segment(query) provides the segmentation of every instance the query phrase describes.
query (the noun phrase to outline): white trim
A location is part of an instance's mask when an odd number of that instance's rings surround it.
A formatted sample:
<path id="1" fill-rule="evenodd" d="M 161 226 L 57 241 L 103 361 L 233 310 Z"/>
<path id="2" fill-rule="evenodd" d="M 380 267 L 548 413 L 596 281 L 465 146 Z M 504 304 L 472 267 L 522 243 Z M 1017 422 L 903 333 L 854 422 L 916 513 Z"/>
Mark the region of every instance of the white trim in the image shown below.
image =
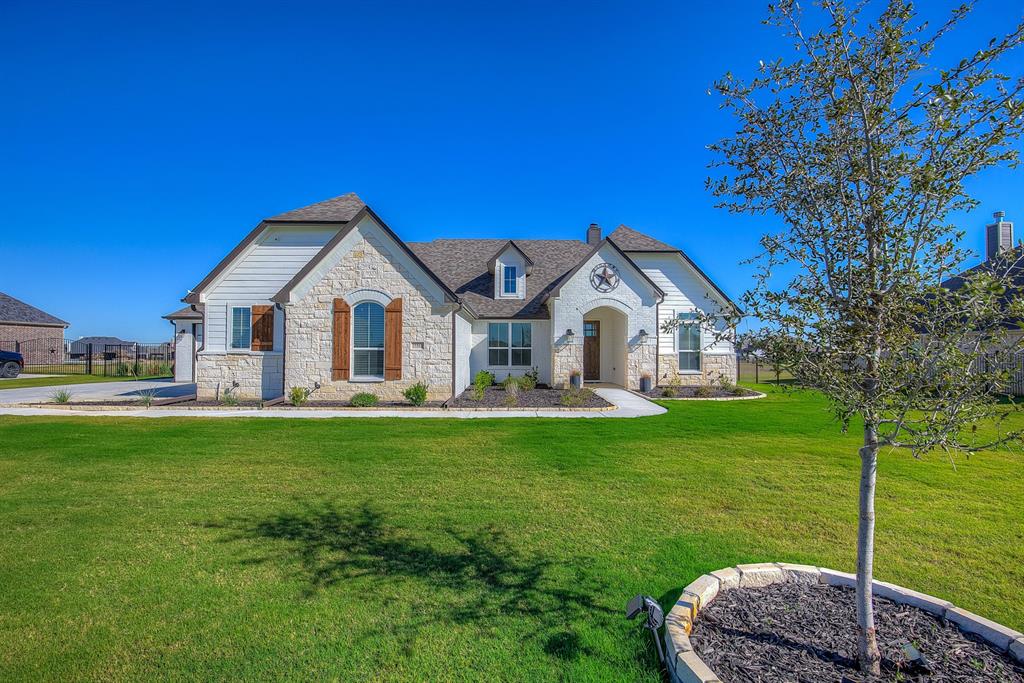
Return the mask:
<path id="1" fill-rule="evenodd" d="M 344 295 L 345 301 L 352 307 L 367 301 L 377 303 L 385 307 L 395 298 L 383 291 L 365 288 L 361 288 Z"/>

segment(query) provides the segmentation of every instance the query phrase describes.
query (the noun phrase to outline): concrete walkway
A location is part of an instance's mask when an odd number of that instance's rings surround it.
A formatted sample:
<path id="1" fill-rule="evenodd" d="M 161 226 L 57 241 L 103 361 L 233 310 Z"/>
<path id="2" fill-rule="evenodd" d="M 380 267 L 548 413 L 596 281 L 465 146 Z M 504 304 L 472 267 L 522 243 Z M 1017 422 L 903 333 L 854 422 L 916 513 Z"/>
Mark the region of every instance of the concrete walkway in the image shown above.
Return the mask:
<path id="1" fill-rule="evenodd" d="M 177 384 L 170 380 L 137 380 L 125 381 L 103 382 L 5 389 L 0 384 L 0 404 L 19 403 L 35 403 L 51 401 L 50 397 L 57 389 L 65 389 L 70 392 L 73 401 L 121 400 L 136 398 L 143 392 L 152 391 L 157 398 L 184 396 L 195 392 L 195 384 L 187 383 Z"/>
<path id="2" fill-rule="evenodd" d="M 597 388 L 596 393 L 617 406 L 614 410 L 600 411 L 561 411 L 541 409 L 509 411 L 409 410 L 378 410 L 370 411 L 348 410 L 310 410 L 306 411 L 266 409 L 256 410 L 193 410 L 165 408 L 122 410 L 90 410 L 74 411 L 62 409 L 8 407 L 0 408 L 0 414 L 31 416 L 43 415 L 64 416 L 144 417 L 263 418 L 274 417 L 311 419 L 360 417 L 365 418 L 453 418 L 480 419 L 532 417 L 571 418 L 630 418 L 657 415 L 667 412 L 664 408 L 625 390 L 610 388 Z M 4 400 L 8 392 L 0 392 L 0 403 L 9 402 Z M 170 385 L 174 387 L 187 387 L 192 390 L 194 385 Z"/>

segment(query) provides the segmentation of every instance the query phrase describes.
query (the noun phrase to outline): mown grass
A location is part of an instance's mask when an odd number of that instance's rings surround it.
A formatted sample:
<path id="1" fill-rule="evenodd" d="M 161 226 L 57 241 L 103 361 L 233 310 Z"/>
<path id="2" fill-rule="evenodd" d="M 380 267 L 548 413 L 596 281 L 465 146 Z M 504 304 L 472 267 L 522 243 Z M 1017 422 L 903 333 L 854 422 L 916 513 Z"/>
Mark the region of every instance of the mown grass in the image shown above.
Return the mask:
<path id="1" fill-rule="evenodd" d="M 665 416 L 632 420 L 364 420 L 0 418 L 0 679 L 72 679 L 605 680 L 658 680 L 650 641 L 622 612 L 627 599 L 642 591 L 669 603 L 700 573 L 741 562 L 787 560 L 853 569 L 858 466 L 855 437 L 840 434 L 819 397 L 769 392 L 768 400 L 737 402 L 668 402 Z M 899 452 L 881 458 L 878 500 L 878 577 L 944 597 L 1015 628 L 1024 628 L 1024 481 L 1021 455 L 997 450 L 951 464 L 939 455 L 918 462 Z"/>

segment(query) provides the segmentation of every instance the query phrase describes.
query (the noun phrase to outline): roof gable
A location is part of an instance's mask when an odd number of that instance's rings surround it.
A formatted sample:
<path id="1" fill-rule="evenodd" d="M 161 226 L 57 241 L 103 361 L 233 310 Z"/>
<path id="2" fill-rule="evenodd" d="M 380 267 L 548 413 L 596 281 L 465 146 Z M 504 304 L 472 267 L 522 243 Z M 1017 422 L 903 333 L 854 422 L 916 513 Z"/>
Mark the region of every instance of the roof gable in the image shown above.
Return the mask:
<path id="1" fill-rule="evenodd" d="M 642 281 L 650 287 L 652 292 L 660 299 L 664 299 L 664 292 L 643 271 L 609 236 L 600 242 L 566 274 L 561 278 L 550 291 L 547 298 L 553 298 L 558 296 L 564 284 L 573 278 L 591 259 L 605 248 L 611 248 L 635 273 Z"/>
<path id="2" fill-rule="evenodd" d="M 69 327 L 68 323 L 33 306 L 0 291 L 0 322 L 19 324 L 59 327 Z"/>
<path id="3" fill-rule="evenodd" d="M 356 229 L 365 224 L 376 226 L 399 250 L 402 254 L 410 259 L 413 265 L 426 275 L 429 280 L 440 289 L 443 297 L 451 301 L 459 301 L 459 297 L 397 236 L 368 206 L 364 206 L 285 286 L 270 299 L 278 303 L 287 303 L 291 301 L 295 293 L 315 281 L 321 268 L 334 253 L 346 246 L 346 240 Z M 320 278 L 323 273 L 319 273 Z"/>
<path id="4" fill-rule="evenodd" d="M 265 219 L 268 222 L 347 222 L 353 219 L 366 204 L 354 192 L 343 195 L 309 205 L 287 211 Z"/>

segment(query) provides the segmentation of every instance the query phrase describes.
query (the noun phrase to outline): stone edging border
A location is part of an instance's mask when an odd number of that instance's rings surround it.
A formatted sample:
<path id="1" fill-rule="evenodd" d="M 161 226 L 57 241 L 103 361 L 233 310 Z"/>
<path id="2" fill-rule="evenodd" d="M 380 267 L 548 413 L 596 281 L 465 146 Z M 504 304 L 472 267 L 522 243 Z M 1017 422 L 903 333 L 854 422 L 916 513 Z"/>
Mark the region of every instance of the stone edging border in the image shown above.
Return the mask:
<path id="1" fill-rule="evenodd" d="M 711 397 L 704 398 L 696 397 L 652 397 L 636 392 L 631 392 L 651 401 L 734 401 L 755 400 L 764 398 L 768 395 L 754 390 L 749 391 L 754 391 L 755 395 L 747 396 Z"/>
<path id="2" fill-rule="evenodd" d="M 716 674 L 703 662 L 692 648 L 689 637 L 695 618 L 702 609 L 713 601 L 720 591 L 741 588 L 759 588 L 778 583 L 820 583 L 832 586 L 856 587 L 856 575 L 808 565 L 784 563 L 739 564 L 700 576 L 687 586 L 665 619 L 664 639 L 670 680 L 674 683 L 722 683 Z M 1024 634 L 957 607 L 951 602 L 878 580 L 872 582 L 874 595 L 897 603 L 913 606 L 956 624 L 962 631 L 976 635 L 993 647 L 1006 653 L 1019 662 L 1024 663 Z"/>

